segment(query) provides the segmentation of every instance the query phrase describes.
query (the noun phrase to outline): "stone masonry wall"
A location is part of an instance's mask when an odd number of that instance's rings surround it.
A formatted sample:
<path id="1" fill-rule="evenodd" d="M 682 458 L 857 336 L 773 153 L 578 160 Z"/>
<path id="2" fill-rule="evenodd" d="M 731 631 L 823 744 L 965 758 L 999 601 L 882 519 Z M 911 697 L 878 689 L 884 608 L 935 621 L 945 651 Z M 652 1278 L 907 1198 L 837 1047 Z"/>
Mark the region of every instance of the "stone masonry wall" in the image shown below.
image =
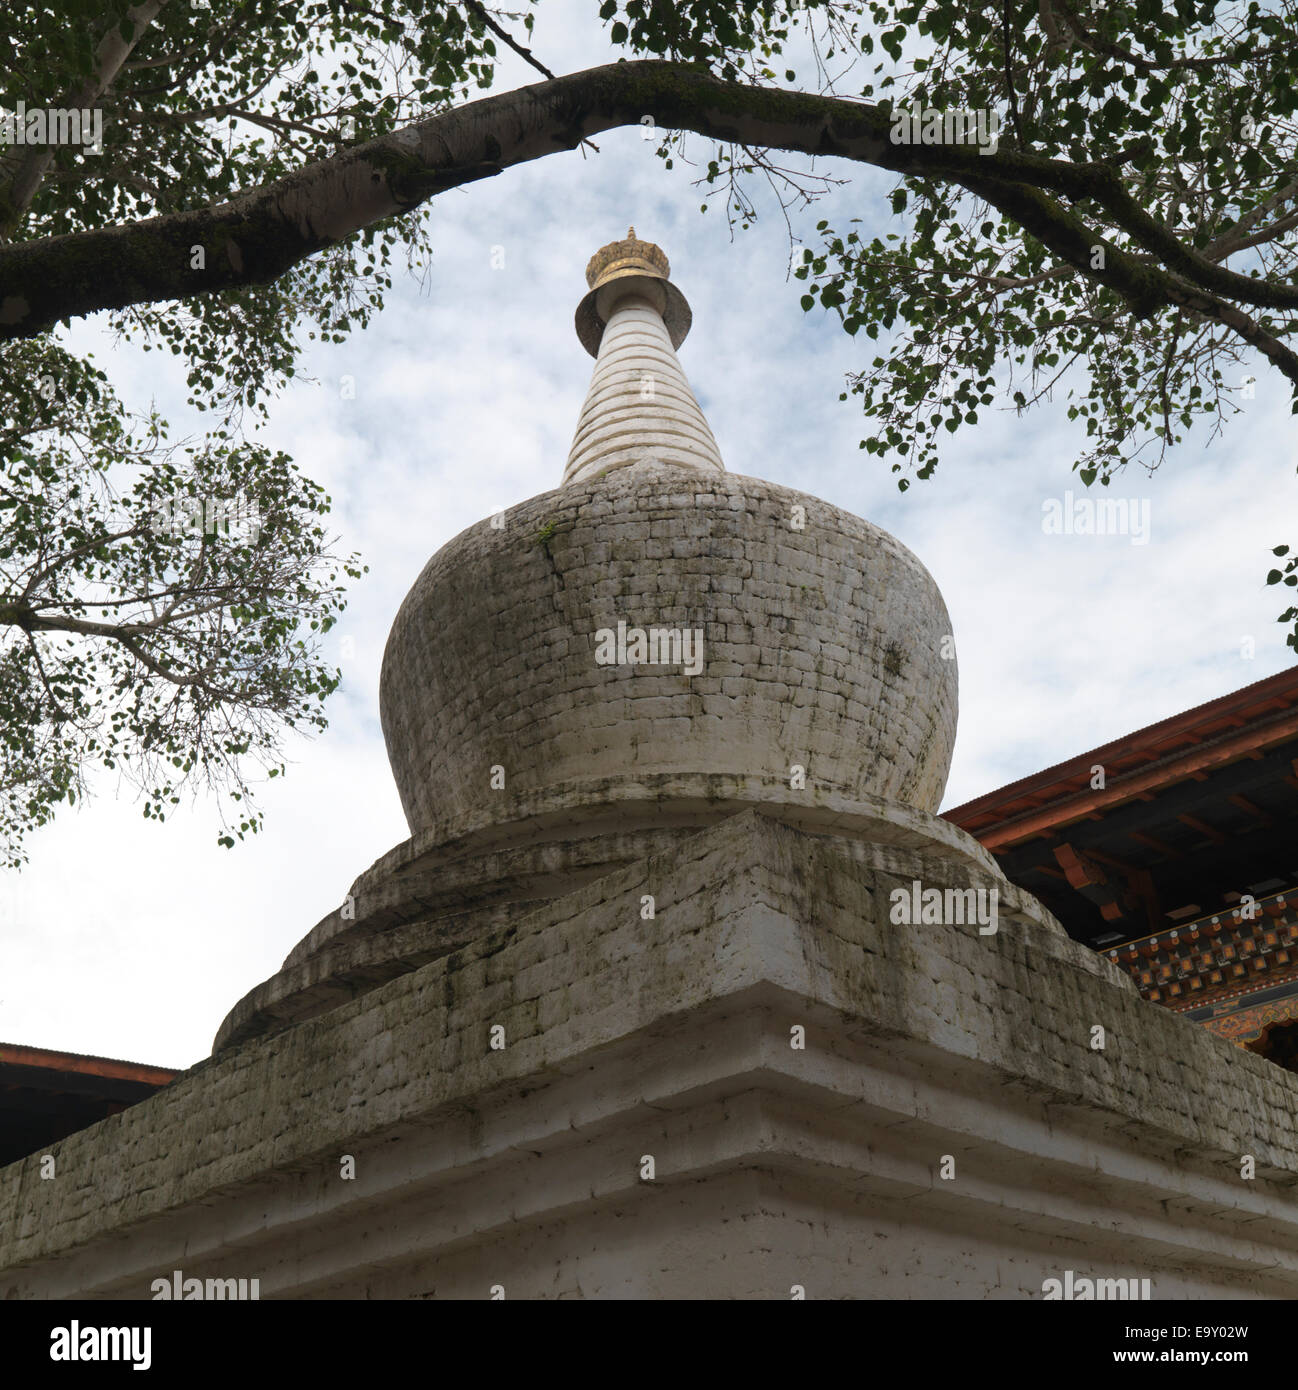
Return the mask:
<path id="1" fill-rule="evenodd" d="M 958 925 L 905 926 L 889 920 L 890 892 L 917 877 L 941 885 L 943 852 L 842 848 L 748 812 L 549 904 L 532 916 L 309 1022 L 194 1069 L 153 1098 L 55 1146 L 58 1178 L 42 1182 L 37 1156 L 0 1172 L 0 1298 L 96 1290 L 137 1297 L 150 1270 L 225 1265 L 264 1279 L 264 1295 L 488 1296 L 473 1282 L 496 1265 L 472 1254 L 496 1246 L 522 1290 L 616 1296 L 632 1285 L 696 1297 L 786 1293 L 789 1264 L 815 1268 L 819 1296 L 896 1296 L 900 1269 L 914 1293 L 1031 1297 L 1045 1271 L 1089 1261 L 1107 1275 L 1155 1271 L 1162 1296 L 1298 1294 L 1298 1079 L 1141 999 L 1106 963 L 1061 934 L 1009 913 L 992 936 Z M 679 1239 L 670 1268 L 637 1167 L 646 1151 L 658 1154 L 659 1181 L 677 1206 L 701 1182 L 736 1202 L 738 1174 L 758 1176 L 759 1208 L 700 1239 L 726 1242 L 735 1281 L 698 1279 Z M 358 1181 L 338 1181 L 339 1154 L 358 1155 Z M 641 1256 L 615 1267 L 598 1251 L 610 1245 Z M 806 1050 L 789 1046 L 791 1025 L 806 1027 Z M 936 1172 L 943 1153 L 956 1159 L 953 1181 Z M 506 1030 L 503 1050 L 487 1044 L 494 1024 Z M 641 917 L 643 894 L 656 896 L 655 918 Z M 1253 1156 L 1257 1176 L 1241 1178 L 1241 1156 Z"/>

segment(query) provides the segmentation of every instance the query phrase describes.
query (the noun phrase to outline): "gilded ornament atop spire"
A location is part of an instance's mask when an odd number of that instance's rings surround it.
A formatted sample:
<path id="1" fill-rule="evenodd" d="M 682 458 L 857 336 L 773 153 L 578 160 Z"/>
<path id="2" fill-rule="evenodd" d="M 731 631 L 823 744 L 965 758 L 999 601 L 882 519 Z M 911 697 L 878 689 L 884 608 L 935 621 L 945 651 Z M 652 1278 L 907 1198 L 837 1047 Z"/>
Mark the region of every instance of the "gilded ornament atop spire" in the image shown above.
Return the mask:
<path id="1" fill-rule="evenodd" d="M 637 239 L 632 225 L 626 239 L 609 243 L 592 256 L 586 268 L 586 281 L 591 290 L 597 290 L 614 279 L 635 275 L 646 275 L 666 281 L 670 274 L 670 265 L 665 253 L 655 244 Z"/>
<path id="2" fill-rule="evenodd" d="M 585 273 L 589 291 L 576 310 L 575 323 L 578 338 L 591 356 L 597 356 L 607 317 L 616 298 L 626 293 L 645 293 L 658 304 L 674 348 L 680 346 L 690 329 L 693 315 L 683 295 L 670 281 L 670 264 L 666 255 L 656 244 L 638 239 L 631 225 L 626 239 L 610 243 L 601 248 L 590 258 Z"/>

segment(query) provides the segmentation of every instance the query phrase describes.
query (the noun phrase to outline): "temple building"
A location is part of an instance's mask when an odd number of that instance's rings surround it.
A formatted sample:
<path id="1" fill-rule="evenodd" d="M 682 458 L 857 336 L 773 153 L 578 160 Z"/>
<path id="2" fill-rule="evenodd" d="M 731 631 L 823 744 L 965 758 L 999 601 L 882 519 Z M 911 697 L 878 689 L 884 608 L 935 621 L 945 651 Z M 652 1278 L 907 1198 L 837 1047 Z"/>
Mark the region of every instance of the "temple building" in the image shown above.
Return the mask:
<path id="1" fill-rule="evenodd" d="M 0 1167 L 25 1157 L 148 1097 L 180 1074 L 175 1070 L 110 1059 L 0 1043 Z"/>
<path id="2" fill-rule="evenodd" d="M 149 1299 L 153 1290 L 257 1281 L 261 1298 L 1048 1298 L 1089 1280 L 1148 1288 L 1154 1298 L 1298 1297 L 1298 1077 L 1163 1005 L 1228 999 L 1206 989 L 1288 968 L 1266 885 L 1294 867 L 1279 838 L 1255 859 L 1231 858 L 1236 828 L 1199 804 L 1210 781 L 1251 827 L 1283 816 L 1280 786 L 1250 777 L 1280 752 L 1269 732 L 1232 755 L 1251 719 L 1281 729 L 1288 698 L 1275 691 L 1114 747 L 1100 783 L 1078 761 L 939 817 L 958 722 L 955 641 L 941 593 L 920 560 L 873 523 L 759 476 L 763 465 L 721 449 L 677 358 L 692 318 L 662 250 L 631 233 L 593 256 L 575 324 L 595 369 L 559 485 L 464 530 L 430 558 L 394 617 L 378 691 L 386 750 L 411 833 L 351 883 L 272 975 L 231 1007 L 208 1057 L 148 1097 L 0 1170 L 0 1298 Z M 1204 964 L 1206 926 L 1233 891 L 1258 897 L 1265 923 L 1246 962 Z M 1202 990 L 1163 976 L 1165 942 L 1191 933 Z"/>
<path id="3" fill-rule="evenodd" d="M 1074 939 L 1086 943 L 1128 972 L 1142 996 L 1292 1070 L 1298 1043 L 1298 669 L 1292 668 L 952 809 L 944 815 L 990 849 L 1006 875 L 1047 905 Z"/>

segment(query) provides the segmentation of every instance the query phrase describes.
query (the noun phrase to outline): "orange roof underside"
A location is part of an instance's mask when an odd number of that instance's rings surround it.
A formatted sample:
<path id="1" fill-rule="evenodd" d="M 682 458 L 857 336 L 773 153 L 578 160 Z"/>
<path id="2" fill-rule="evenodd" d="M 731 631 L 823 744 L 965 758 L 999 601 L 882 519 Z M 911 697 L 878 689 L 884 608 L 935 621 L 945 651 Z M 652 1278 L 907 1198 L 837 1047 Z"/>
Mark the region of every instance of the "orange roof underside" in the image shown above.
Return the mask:
<path id="1" fill-rule="evenodd" d="M 127 1061 L 45 1050 L 18 1045 L 0 1043 L 0 1065 L 7 1064 L 38 1068 L 59 1072 L 83 1074 L 110 1079 L 144 1083 L 161 1086 L 166 1084 L 181 1073 L 177 1070 L 148 1066 Z"/>
<path id="2" fill-rule="evenodd" d="M 1149 800 L 1154 791 L 1257 753 L 1264 748 L 1298 736 L 1298 666 L 1089 751 L 943 813 L 944 817 L 973 835 L 989 850 L 1002 850 L 1138 797 Z M 1098 790 L 1091 789 L 1092 767 L 1103 766 L 1106 786 Z"/>

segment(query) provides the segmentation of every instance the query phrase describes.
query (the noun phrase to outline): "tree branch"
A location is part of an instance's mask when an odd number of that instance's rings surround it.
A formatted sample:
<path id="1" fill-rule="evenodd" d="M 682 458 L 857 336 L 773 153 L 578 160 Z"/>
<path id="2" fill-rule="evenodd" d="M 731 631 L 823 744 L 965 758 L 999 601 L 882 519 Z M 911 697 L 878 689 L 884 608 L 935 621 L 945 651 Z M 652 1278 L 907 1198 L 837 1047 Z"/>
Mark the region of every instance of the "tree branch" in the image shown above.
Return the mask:
<path id="1" fill-rule="evenodd" d="M 129 11 L 127 17 L 133 27 L 132 38 L 124 39 L 117 23 L 102 38 L 96 50 L 96 71 L 92 77 L 63 101 L 64 108 L 87 108 L 93 106 L 111 86 L 127 59 L 167 0 L 144 0 Z M 19 164 L 11 180 L 0 214 L 0 240 L 11 237 L 35 195 L 54 156 L 53 146 L 38 146 L 29 150 Z"/>
<path id="2" fill-rule="evenodd" d="M 329 157 L 221 205 L 0 248 L 0 341 L 34 336 L 67 317 L 270 282 L 303 260 L 372 224 L 407 212 L 437 194 L 579 144 L 591 134 L 652 119 L 660 128 L 688 130 L 723 142 L 853 160 L 900 173 L 957 183 L 1006 212 L 1080 273 L 1115 288 L 1142 317 L 1169 303 L 1201 309 L 1184 296 L 1203 290 L 1209 313 L 1221 308 L 1214 295 L 1268 308 L 1298 308 L 1298 289 L 1235 274 L 1185 246 L 1128 193 L 1117 170 L 1103 163 L 1076 164 L 1007 149 L 985 154 L 972 145 L 893 144 L 890 137 L 894 115 L 889 107 L 723 81 L 675 62 L 643 61 L 603 66 L 466 104 Z M 1106 244 L 1107 269 L 1091 268 L 1089 250 L 1101 240 L 1046 193 L 1101 206 L 1139 247 L 1161 259 L 1173 275 Z"/>

